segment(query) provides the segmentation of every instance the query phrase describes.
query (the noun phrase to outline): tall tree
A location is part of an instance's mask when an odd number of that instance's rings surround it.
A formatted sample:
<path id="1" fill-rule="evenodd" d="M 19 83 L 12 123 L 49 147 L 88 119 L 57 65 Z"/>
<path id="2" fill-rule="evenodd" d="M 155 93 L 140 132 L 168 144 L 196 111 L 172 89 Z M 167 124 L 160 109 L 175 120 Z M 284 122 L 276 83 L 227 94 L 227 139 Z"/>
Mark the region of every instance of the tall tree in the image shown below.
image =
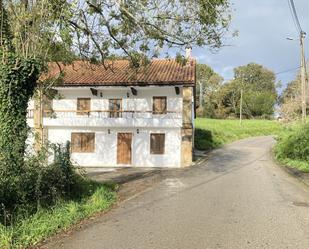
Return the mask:
<path id="1" fill-rule="evenodd" d="M 194 0 L 190 1 L 174 0 L 89 0 L 85 1 L 78 1 L 77 7 L 73 13 L 75 13 L 68 21 L 71 25 L 75 34 L 76 47 L 81 55 L 87 58 L 92 57 L 93 59 L 103 61 L 114 53 L 118 53 L 123 54 L 129 57 L 135 66 L 138 66 L 141 60 L 147 57 L 157 56 L 161 53 L 163 48 L 177 47 L 181 48 L 187 45 L 193 46 L 195 45 L 202 46 L 206 45 L 215 49 L 222 46 L 222 38 L 227 31 L 230 20 L 229 5 L 229 0 Z"/>
<path id="2" fill-rule="evenodd" d="M 197 87 L 197 96 L 199 96 L 200 105 L 197 113 L 201 116 L 205 116 L 211 118 L 217 117 L 216 113 L 216 109 L 217 109 L 219 104 L 218 93 L 219 89 L 222 87 L 223 79 L 220 75 L 215 72 L 212 68 L 205 64 L 197 64 L 197 70 L 196 74 L 198 86 Z"/>
<path id="3" fill-rule="evenodd" d="M 0 125 L 0 204 L 7 203 L 17 203 L 24 197 L 17 194 L 22 187 L 23 170 L 25 146 L 25 141 L 27 137 L 27 123 L 26 119 L 28 100 L 32 95 L 41 69 L 40 64 L 35 60 L 18 55 L 17 50 L 12 41 L 14 35 L 11 30 L 7 13 L 2 1 L 0 1 L 0 14 L 1 18 L 0 23 L 1 28 L 0 32 L 1 36 L 0 57 L 0 114 L 1 118 Z"/>
<path id="4" fill-rule="evenodd" d="M 240 93 L 243 89 L 243 113 L 248 117 L 269 117 L 273 115 L 276 102 L 277 101 L 276 80 L 275 73 L 261 65 L 253 63 L 248 64 L 234 69 L 234 80 L 233 80 L 225 85 L 221 92 L 223 105 L 226 109 L 226 115 L 238 115 L 240 106 Z"/>

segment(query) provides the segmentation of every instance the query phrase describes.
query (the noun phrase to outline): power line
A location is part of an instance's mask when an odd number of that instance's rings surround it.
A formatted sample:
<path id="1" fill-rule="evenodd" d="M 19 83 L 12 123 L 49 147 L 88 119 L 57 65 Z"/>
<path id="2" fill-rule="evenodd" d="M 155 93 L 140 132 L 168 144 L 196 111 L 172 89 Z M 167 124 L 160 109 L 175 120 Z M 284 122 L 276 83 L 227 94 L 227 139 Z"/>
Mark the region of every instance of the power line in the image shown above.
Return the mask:
<path id="1" fill-rule="evenodd" d="M 292 68 L 282 71 L 276 72 L 273 74 L 277 75 L 287 73 L 293 71 L 294 71 L 301 68 L 300 66 L 298 67 Z M 227 79 L 223 79 L 226 81 L 236 80 L 234 79 L 236 78 L 231 78 Z"/>
<path id="2" fill-rule="evenodd" d="M 294 71 L 300 68 L 300 66 L 298 67 L 289 69 L 279 72 L 275 73 L 275 75 L 281 74 L 289 72 Z"/>
<path id="3" fill-rule="evenodd" d="M 296 8 L 294 2 L 294 0 L 288 0 L 288 2 L 291 13 L 295 26 L 299 33 L 300 32 L 301 34 L 302 30 L 302 27 L 301 27 L 299 19 L 297 13 Z"/>
<path id="4" fill-rule="evenodd" d="M 299 28 L 297 24 L 295 19 L 293 10 L 291 4 L 290 0 L 287 0 L 291 15 L 293 22 L 297 31 L 299 32 Z"/>

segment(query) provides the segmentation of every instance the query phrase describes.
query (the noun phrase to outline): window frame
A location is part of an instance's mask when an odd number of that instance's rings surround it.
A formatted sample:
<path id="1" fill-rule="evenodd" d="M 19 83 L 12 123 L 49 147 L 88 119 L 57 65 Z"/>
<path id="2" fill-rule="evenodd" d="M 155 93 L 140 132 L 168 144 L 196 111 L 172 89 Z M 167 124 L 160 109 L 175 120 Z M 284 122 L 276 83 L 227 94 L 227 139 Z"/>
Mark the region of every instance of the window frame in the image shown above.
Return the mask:
<path id="1" fill-rule="evenodd" d="M 167 96 L 153 96 L 152 100 L 153 104 L 152 107 L 153 105 L 152 110 L 152 114 L 157 115 L 162 115 L 167 114 Z M 161 99 L 163 99 L 165 103 L 165 109 L 160 111 L 156 111 L 156 106 L 155 108 L 156 102 L 155 100 L 157 99 L 163 100 Z M 162 103 L 161 101 L 161 107 L 159 108 L 162 108 Z"/>
<path id="2" fill-rule="evenodd" d="M 109 103 L 108 107 L 109 113 L 109 118 L 121 118 L 122 116 L 122 100 L 123 99 L 119 98 L 108 99 Z M 114 109 L 116 108 L 112 109 L 111 107 L 111 104 L 113 104 L 113 107 L 117 106 L 117 101 L 119 101 L 119 109 Z"/>
<path id="3" fill-rule="evenodd" d="M 83 116 L 87 115 L 89 116 L 91 109 L 91 98 L 88 98 L 84 97 L 82 98 L 77 98 L 77 110 L 76 114 L 79 116 Z M 90 107 L 87 109 L 80 109 L 81 105 L 80 106 L 80 101 L 84 101 L 86 100 L 88 101 L 87 105 Z"/>
<path id="4" fill-rule="evenodd" d="M 164 155 L 165 153 L 166 134 L 164 133 L 150 133 L 150 154 L 153 155 Z M 162 139 L 163 137 L 163 144 L 158 145 L 159 149 L 155 148 L 158 147 L 154 145 L 152 137 L 158 137 L 159 139 L 160 140 L 156 142 L 162 142 L 161 138 Z"/>
<path id="5" fill-rule="evenodd" d="M 93 132 L 72 132 L 71 135 L 71 152 L 74 153 L 95 153 L 95 149 L 96 145 L 95 140 L 96 142 L 96 134 Z M 75 144 L 74 140 L 76 139 L 80 140 Z M 75 137 L 74 139 L 74 136 L 78 136 L 80 137 Z M 92 143 L 89 142 L 92 141 Z M 89 137 L 90 135 L 90 139 Z"/>

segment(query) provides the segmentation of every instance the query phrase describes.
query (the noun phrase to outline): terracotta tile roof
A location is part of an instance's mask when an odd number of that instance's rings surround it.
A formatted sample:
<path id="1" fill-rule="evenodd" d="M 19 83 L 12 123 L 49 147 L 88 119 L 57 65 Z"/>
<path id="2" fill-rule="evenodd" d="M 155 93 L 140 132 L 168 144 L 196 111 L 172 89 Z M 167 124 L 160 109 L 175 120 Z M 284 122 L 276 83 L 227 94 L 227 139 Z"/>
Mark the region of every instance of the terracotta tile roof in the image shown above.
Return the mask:
<path id="1" fill-rule="evenodd" d="M 193 60 L 185 66 L 181 65 L 174 60 L 170 59 L 153 59 L 151 63 L 144 67 L 142 67 L 137 70 L 130 67 L 129 61 L 125 60 L 106 61 L 107 69 L 101 64 L 90 64 L 89 62 L 81 61 L 76 61 L 69 65 L 65 65 L 61 63 L 50 63 L 48 77 L 56 77 L 60 72 L 60 68 L 64 75 L 62 86 L 121 86 L 128 85 L 132 86 L 143 85 L 195 85 L 195 74 L 196 62 Z"/>

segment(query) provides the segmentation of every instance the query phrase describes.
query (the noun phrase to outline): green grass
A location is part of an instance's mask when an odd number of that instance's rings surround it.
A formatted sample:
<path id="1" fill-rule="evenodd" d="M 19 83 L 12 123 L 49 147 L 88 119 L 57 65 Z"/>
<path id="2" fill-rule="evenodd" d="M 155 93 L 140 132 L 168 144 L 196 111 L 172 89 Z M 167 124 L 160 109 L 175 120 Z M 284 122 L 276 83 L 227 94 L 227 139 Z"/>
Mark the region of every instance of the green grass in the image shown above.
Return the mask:
<path id="1" fill-rule="evenodd" d="M 275 156 L 278 161 L 283 165 L 291 168 L 295 168 L 303 172 L 309 172 L 309 125 L 304 125 L 297 123 L 288 129 L 285 129 L 285 132 L 280 134 L 278 138 L 278 142 L 274 149 Z"/>
<path id="2" fill-rule="evenodd" d="M 250 137 L 268 135 L 278 135 L 282 130 L 282 126 L 279 122 L 275 121 L 267 120 L 243 120 L 242 125 L 240 125 L 239 120 L 219 120 L 213 119 L 197 118 L 195 124 L 196 128 L 195 137 L 195 147 L 201 150 L 205 150 L 217 148 L 225 144 L 230 143 L 237 140 L 246 138 Z"/>
<path id="3" fill-rule="evenodd" d="M 33 215 L 19 219 L 12 225 L 6 227 L 0 224 L 0 248 L 2 249 L 25 248 L 36 245 L 44 239 L 58 232 L 69 228 L 83 219 L 91 216 L 98 212 L 108 209 L 116 200 L 116 195 L 113 187 L 96 183 L 91 183 L 93 184 L 89 189 L 93 188 L 93 192 L 87 197 L 80 200 L 72 201 L 63 201 L 59 203 L 51 209 L 42 209 Z"/>
<path id="4" fill-rule="evenodd" d="M 281 158 L 277 158 L 277 159 L 280 163 L 282 165 L 286 167 L 294 168 L 299 170 L 300 171 L 305 173 L 309 173 L 309 163 L 308 161 L 296 160 L 291 159 L 287 158 L 283 159 Z"/>

